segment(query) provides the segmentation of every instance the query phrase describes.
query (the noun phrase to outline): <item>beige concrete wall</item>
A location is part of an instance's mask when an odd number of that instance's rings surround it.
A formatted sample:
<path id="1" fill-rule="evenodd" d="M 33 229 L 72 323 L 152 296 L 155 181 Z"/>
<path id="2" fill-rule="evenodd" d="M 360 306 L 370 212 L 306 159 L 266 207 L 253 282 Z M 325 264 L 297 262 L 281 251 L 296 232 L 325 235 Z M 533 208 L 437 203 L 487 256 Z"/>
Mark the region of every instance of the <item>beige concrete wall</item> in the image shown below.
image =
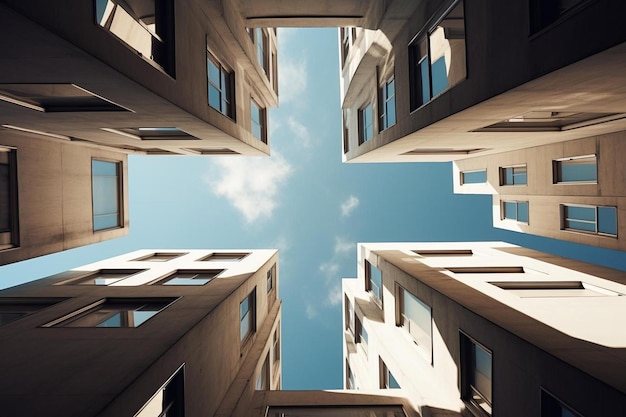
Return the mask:
<path id="1" fill-rule="evenodd" d="M 0 251 L 0 264 L 6 264 L 127 235 L 129 226 L 127 160 L 126 154 L 93 147 L 83 147 L 59 140 L 47 140 L 35 135 L 0 129 L 0 146 L 15 148 L 17 154 L 19 246 L 11 249 Z M 99 231 L 93 230 L 92 185 L 91 166 L 93 158 L 122 162 L 121 183 L 122 189 L 121 212 L 122 220 L 121 227 Z"/>

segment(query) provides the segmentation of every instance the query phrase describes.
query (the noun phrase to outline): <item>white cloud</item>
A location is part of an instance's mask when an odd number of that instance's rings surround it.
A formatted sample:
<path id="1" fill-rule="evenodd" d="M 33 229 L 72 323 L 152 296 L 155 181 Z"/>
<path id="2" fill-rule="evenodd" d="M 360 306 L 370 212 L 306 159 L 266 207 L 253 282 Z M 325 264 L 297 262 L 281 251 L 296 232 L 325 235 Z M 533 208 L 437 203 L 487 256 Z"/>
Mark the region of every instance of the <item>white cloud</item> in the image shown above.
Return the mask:
<path id="1" fill-rule="evenodd" d="M 342 290 L 340 285 L 336 283 L 333 287 L 329 289 L 327 297 L 327 302 L 328 300 L 329 304 L 334 306 L 337 305 L 341 304 L 342 298 Z"/>
<path id="2" fill-rule="evenodd" d="M 317 316 L 317 312 L 315 308 L 312 305 L 308 304 L 305 311 L 308 319 L 312 319 L 316 317 Z"/>
<path id="3" fill-rule="evenodd" d="M 354 242 L 348 241 L 342 238 L 343 237 L 336 236 L 335 239 L 335 245 L 334 250 L 335 254 L 343 254 L 352 252 L 356 247 L 356 243 Z"/>
<path id="4" fill-rule="evenodd" d="M 339 266 L 337 263 L 331 262 L 320 264 L 319 269 L 324 275 L 328 277 L 332 277 L 336 276 L 339 270 Z"/>
<path id="5" fill-rule="evenodd" d="M 295 137 L 297 143 L 302 146 L 306 148 L 310 147 L 311 143 L 311 139 L 309 129 L 301 123 L 290 116 L 287 121 L 289 128 Z"/>
<path id="6" fill-rule="evenodd" d="M 279 76 L 279 88 L 280 104 L 283 105 L 298 100 L 302 101 L 308 83 L 307 76 L 307 63 L 305 58 L 296 56 L 287 52 L 279 54 L 279 64 L 278 68 Z M 284 48 L 279 50 L 286 51 Z"/>
<path id="7" fill-rule="evenodd" d="M 341 204 L 341 208 L 342 216 L 345 217 L 349 216 L 358 206 L 359 204 L 359 200 L 356 196 L 351 195 L 346 201 Z"/>
<path id="8" fill-rule="evenodd" d="M 248 157 L 221 157 L 213 158 L 216 169 L 212 178 L 208 177 L 206 179 L 216 196 L 224 197 L 244 216 L 247 222 L 251 223 L 263 217 L 269 218 L 278 204 L 279 187 L 282 187 L 293 171 L 292 166 L 279 154 L 275 152 L 270 158 Z"/>

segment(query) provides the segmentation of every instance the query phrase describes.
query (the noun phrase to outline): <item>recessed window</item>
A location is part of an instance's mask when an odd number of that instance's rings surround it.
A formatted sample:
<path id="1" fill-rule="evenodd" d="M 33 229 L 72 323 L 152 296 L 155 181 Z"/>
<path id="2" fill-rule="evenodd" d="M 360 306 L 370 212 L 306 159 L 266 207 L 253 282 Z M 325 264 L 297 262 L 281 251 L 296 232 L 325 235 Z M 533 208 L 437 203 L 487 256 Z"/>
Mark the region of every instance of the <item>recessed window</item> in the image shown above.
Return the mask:
<path id="1" fill-rule="evenodd" d="M 134 417 L 153 417 L 157 416 L 170 417 L 184 417 L 184 366 L 181 366 L 153 396 Z"/>
<path id="2" fill-rule="evenodd" d="M 63 300 L 63 299 L 31 298 L 2 298 L 0 301 L 0 326 L 6 325 L 24 317 L 51 306 Z"/>
<path id="3" fill-rule="evenodd" d="M 413 339 L 430 363 L 432 357 L 432 311 L 430 307 L 418 298 L 402 287 L 398 287 L 398 298 L 399 324 L 411 335 Z"/>
<path id="4" fill-rule="evenodd" d="M 42 112 L 79 112 L 102 111 L 129 111 L 91 92 L 73 84 L 0 84 L 0 100 Z"/>
<path id="5" fill-rule="evenodd" d="M 175 77 L 174 42 L 174 0 L 127 0 L 123 1 L 113 0 L 95 0 L 96 10 L 96 23 L 107 30 L 133 49 L 141 56 L 157 64 L 169 74 Z"/>
<path id="6" fill-rule="evenodd" d="M 372 107 L 371 103 L 358 111 L 359 123 L 359 145 L 373 138 L 373 118 Z"/>
<path id="7" fill-rule="evenodd" d="M 610 113 L 594 113 L 572 112 L 546 111 L 532 111 L 520 115 L 509 118 L 488 126 L 475 130 L 477 132 L 522 132 L 563 131 L 575 129 L 612 121 L 624 118 L 626 114 Z"/>
<path id="8" fill-rule="evenodd" d="M 341 49 L 341 64 L 342 68 L 343 68 L 347 59 L 350 49 L 351 44 L 350 37 L 350 32 L 351 32 L 349 27 L 340 27 Z"/>
<path id="9" fill-rule="evenodd" d="M 562 225 L 562 229 L 612 236 L 617 236 L 617 208 L 610 206 L 588 206 L 566 205 L 561 205 Z"/>
<path id="10" fill-rule="evenodd" d="M 7 249 L 19 246 L 19 224 L 17 188 L 17 157 L 16 150 L 8 148 L 0 147 L 0 250 Z"/>
<path id="11" fill-rule="evenodd" d="M 124 279 L 145 271 L 145 269 L 103 269 L 90 273 L 85 276 L 60 283 L 63 285 L 90 285 L 105 286 L 113 284 Z"/>
<path id="12" fill-rule="evenodd" d="M 382 359 L 383 358 L 379 358 L 380 380 L 380 389 L 397 389 L 401 388 L 399 384 Z"/>
<path id="13" fill-rule="evenodd" d="M 197 154 L 204 155 L 239 155 L 240 153 L 230 149 L 226 148 L 214 148 L 210 149 L 204 148 L 187 148 L 183 149 Z"/>
<path id="14" fill-rule="evenodd" d="M 183 140 L 199 140 L 199 139 L 175 127 L 135 127 L 131 128 L 101 128 L 102 130 L 136 140 L 176 140 L 174 141 Z"/>
<path id="15" fill-rule="evenodd" d="M 395 82 L 393 76 L 389 81 L 385 82 L 380 88 L 379 93 L 379 129 L 382 131 L 396 124 L 395 89 Z"/>
<path id="16" fill-rule="evenodd" d="M 260 140 L 265 143 L 267 143 L 267 132 L 266 113 L 266 109 L 261 107 L 256 103 L 254 99 L 250 99 L 251 117 L 251 132 L 254 137 Z"/>
<path id="17" fill-rule="evenodd" d="M 483 170 L 467 171 L 461 172 L 461 185 L 468 184 L 487 183 L 487 169 L 481 169 Z"/>
<path id="18" fill-rule="evenodd" d="M 256 288 L 240 303 L 240 339 L 242 342 L 248 339 L 256 330 Z"/>
<path id="19" fill-rule="evenodd" d="M 556 21 L 562 16 L 576 9 L 578 5 L 582 4 L 586 0 L 530 0 L 529 3 L 530 31 L 534 33 L 548 26 Z"/>
<path id="20" fill-rule="evenodd" d="M 274 287 L 274 283 L 276 272 L 276 264 L 275 264 L 267 271 L 266 284 L 267 292 L 269 293 Z"/>
<path id="21" fill-rule="evenodd" d="M 582 417 L 582 415 L 577 412 L 546 391 L 542 387 L 541 392 L 541 417 Z"/>
<path id="22" fill-rule="evenodd" d="M 361 321 L 358 317 L 355 318 L 356 322 L 356 338 L 355 343 L 359 344 L 363 349 L 366 354 L 367 354 L 368 342 L 368 334 Z"/>
<path id="23" fill-rule="evenodd" d="M 258 390 L 268 390 L 270 387 L 269 382 L 270 384 L 269 363 L 269 356 L 266 356 L 259 374 L 257 378 L 255 389 Z"/>
<path id="24" fill-rule="evenodd" d="M 281 355 L 281 349 L 280 338 L 279 334 L 280 324 L 274 332 L 273 337 L 272 351 L 273 353 L 272 358 L 273 356 L 273 363 L 276 364 L 280 361 Z"/>
<path id="25" fill-rule="evenodd" d="M 234 79 L 233 72 L 225 68 L 211 53 L 207 51 L 208 94 L 208 102 L 210 106 L 224 115 L 232 119 L 234 118 L 234 103 L 233 99 Z"/>
<path id="26" fill-rule="evenodd" d="M 460 336 L 461 350 L 461 397 L 475 414 L 481 416 L 491 416 L 492 410 L 492 352 L 480 345 L 461 332 Z"/>
<path id="27" fill-rule="evenodd" d="M 527 185 L 527 169 L 526 165 L 517 165 L 519 166 L 504 167 L 500 167 L 500 185 Z"/>
<path id="28" fill-rule="evenodd" d="M 343 137 L 343 151 L 345 155 L 349 150 L 349 139 L 348 118 L 348 110 L 346 109 L 342 109 L 342 115 Z"/>
<path id="29" fill-rule="evenodd" d="M 366 286 L 366 290 L 370 292 L 377 304 L 382 305 L 383 294 L 382 279 L 382 273 L 376 266 L 372 265 L 369 261 L 365 261 Z"/>
<path id="30" fill-rule="evenodd" d="M 354 307 L 350 301 L 346 296 L 345 301 L 345 313 L 344 320 L 345 328 L 350 331 L 353 336 L 355 335 L 355 316 Z"/>
<path id="31" fill-rule="evenodd" d="M 358 389 L 357 387 L 355 378 L 348 361 L 347 358 L 345 363 L 346 369 L 346 379 L 345 383 L 346 385 L 346 389 L 350 390 L 354 390 Z M 282 417 L 283 415 L 284 414 L 280 414 L 275 417 Z M 346 413 L 342 413 L 343 416 Z"/>
<path id="32" fill-rule="evenodd" d="M 589 156 L 572 157 L 553 161 L 553 183 L 597 183 L 597 163 L 595 155 L 587 155 Z"/>
<path id="33" fill-rule="evenodd" d="M 473 254 L 472 249 L 449 249 L 445 250 L 414 250 L 413 252 L 420 256 L 429 257 L 437 257 L 460 256 L 472 256 Z"/>
<path id="34" fill-rule="evenodd" d="M 187 253 L 171 253 L 161 252 L 157 252 L 147 256 L 141 257 L 131 261 L 138 261 L 161 262 L 166 262 L 177 258 L 182 256 Z"/>
<path id="35" fill-rule="evenodd" d="M 563 297 L 591 297 L 614 296 L 619 296 L 622 294 L 599 287 L 579 281 L 506 281 L 504 282 L 491 282 L 489 283 L 507 291 L 522 298 L 540 298 Z"/>
<path id="36" fill-rule="evenodd" d="M 401 155 L 464 155 L 476 153 L 487 150 L 484 148 L 470 148 L 464 149 L 442 148 L 419 148 L 404 153 Z"/>
<path id="37" fill-rule="evenodd" d="M 178 270 L 151 285 L 170 285 L 193 286 L 206 285 L 218 275 L 224 271 L 222 270 Z"/>
<path id="38" fill-rule="evenodd" d="M 123 328 L 138 327 L 154 316 L 176 300 L 175 298 L 144 299 L 144 298 L 135 299 L 127 298 L 106 298 L 44 325 L 43 327 L 95 327 L 104 328 L 108 327 L 117 328 Z"/>
<path id="39" fill-rule="evenodd" d="M 529 223 L 529 203 L 522 201 L 503 201 L 501 206 L 502 212 L 502 219 L 513 220 L 523 223 Z"/>
<path id="40" fill-rule="evenodd" d="M 474 267 L 449 267 L 445 269 L 452 272 L 456 274 L 490 274 L 513 273 L 525 273 L 524 268 L 520 266 L 478 266 Z"/>
<path id="41" fill-rule="evenodd" d="M 92 159 L 92 187 L 93 209 L 93 227 L 94 231 L 120 227 L 122 218 L 121 213 L 121 163 Z"/>
<path id="42" fill-rule="evenodd" d="M 211 262 L 238 262 L 250 254 L 248 253 L 242 253 L 226 252 L 221 253 L 214 253 L 198 260 L 198 261 Z"/>
<path id="43" fill-rule="evenodd" d="M 435 97 L 454 86 L 466 78 L 466 51 L 463 1 L 460 1 L 445 13 L 443 17 L 424 34 L 420 36 L 409 45 L 411 110 L 415 110 Z"/>
<path id="44" fill-rule="evenodd" d="M 268 56 L 267 52 L 268 48 L 268 36 L 263 28 L 255 28 L 255 36 L 257 52 L 257 59 L 260 66 L 267 75 L 268 73 Z"/>

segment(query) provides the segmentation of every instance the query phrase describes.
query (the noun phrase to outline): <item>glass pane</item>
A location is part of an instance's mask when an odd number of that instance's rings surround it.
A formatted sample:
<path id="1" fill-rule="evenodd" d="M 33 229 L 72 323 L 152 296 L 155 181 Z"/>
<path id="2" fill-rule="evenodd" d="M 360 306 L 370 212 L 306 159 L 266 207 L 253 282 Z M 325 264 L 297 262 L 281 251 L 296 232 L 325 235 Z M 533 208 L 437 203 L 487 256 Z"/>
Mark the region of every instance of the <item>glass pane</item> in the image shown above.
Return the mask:
<path id="1" fill-rule="evenodd" d="M 462 183 L 464 184 L 477 183 L 486 183 L 487 181 L 487 171 L 485 170 L 480 170 L 482 171 L 478 171 L 464 172 L 462 174 Z"/>
<path id="2" fill-rule="evenodd" d="M 439 24 L 429 35 L 432 87 L 432 96 L 435 96 L 458 83 L 466 78 L 466 70 L 464 17 L 463 2 L 461 1 Z"/>
<path id="3" fill-rule="evenodd" d="M 596 211 L 595 207 L 566 206 L 565 208 L 566 218 L 570 219 L 591 221 L 595 223 L 595 219 Z"/>
<path id="4" fill-rule="evenodd" d="M 388 373 L 388 388 L 393 389 L 397 389 L 401 388 L 399 384 L 391 372 L 387 371 Z"/>
<path id="5" fill-rule="evenodd" d="M 524 165 L 524 167 L 515 167 L 513 168 L 514 176 L 514 184 L 527 184 L 527 169 Z"/>
<path id="6" fill-rule="evenodd" d="M 513 176 L 513 169 L 511 168 L 504 168 L 503 171 L 504 185 L 511 185 L 514 183 Z"/>
<path id="7" fill-rule="evenodd" d="M 566 220 L 565 225 L 566 228 L 590 232 L 596 232 L 595 225 L 595 223 L 585 222 L 574 220 Z"/>
<path id="8" fill-rule="evenodd" d="M 558 181 L 563 182 L 593 181 L 597 181 L 597 170 L 595 157 L 591 158 L 585 158 L 569 161 L 558 161 Z"/>
<path id="9" fill-rule="evenodd" d="M 517 206 L 516 202 L 504 202 L 503 206 L 504 212 L 504 218 L 506 219 L 510 219 L 517 220 Z"/>
<path id="10" fill-rule="evenodd" d="M 394 125 L 396 122 L 396 116 L 395 99 L 395 95 L 388 101 L 387 108 L 387 127 Z"/>
<path id="11" fill-rule="evenodd" d="M 140 310 L 142 311 L 137 311 L 131 312 L 132 318 L 133 316 L 134 327 L 136 327 L 142 324 L 146 321 L 153 316 L 157 314 L 158 311 L 150 311 Z"/>
<path id="12" fill-rule="evenodd" d="M 10 231 L 11 225 L 11 213 L 10 190 L 9 172 L 9 168 L 8 164 L 0 164 L 0 231 Z"/>
<path id="13" fill-rule="evenodd" d="M 518 202 L 517 205 L 517 219 L 519 222 L 523 222 L 528 223 L 529 219 L 528 207 L 528 203 L 526 202 Z"/>
<path id="14" fill-rule="evenodd" d="M 208 74 L 208 78 L 214 85 L 219 86 L 220 86 L 220 71 L 218 67 L 212 60 L 208 59 L 207 58 Z"/>
<path id="15" fill-rule="evenodd" d="M 240 317 L 242 321 L 244 319 L 242 318 L 246 315 L 249 310 L 249 299 L 247 298 L 240 303 Z"/>
<path id="16" fill-rule="evenodd" d="M 117 190 L 118 182 L 116 176 L 93 176 L 93 206 L 94 216 L 117 213 L 118 207 L 118 188 Z"/>
<path id="17" fill-rule="evenodd" d="M 447 71 L 446 68 L 445 56 L 441 56 L 437 61 L 433 62 L 431 66 L 432 80 L 432 93 L 433 97 L 447 89 L 448 85 Z"/>
<path id="18" fill-rule="evenodd" d="M 410 322 L 409 325 L 409 331 L 414 337 L 419 344 L 424 346 L 428 351 L 430 350 L 431 330 L 431 308 L 424 303 L 408 291 L 402 289 L 403 293 L 403 313 Z"/>
<path id="19" fill-rule="evenodd" d="M 118 312 L 113 315 L 107 319 L 98 324 L 97 327 L 122 327 L 122 317 L 122 312 Z M 127 327 L 128 326 L 123 326 L 123 327 Z"/>
<path id="20" fill-rule="evenodd" d="M 485 399 L 491 402 L 491 390 L 492 364 L 491 355 L 486 351 L 476 344 L 472 344 L 472 349 L 474 358 L 474 369 L 472 385 L 480 392 Z"/>
<path id="21" fill-rule="evenodd" d="M 117 168 L 116 163 L 112 162 L 103 161 L 97 160 L 92 160 L 92 174 L 100 176 L 117 176 Z"/>
<path id="22" fill-rule="evenodd" d="M 209 85 L 209 105 L 215 109 L 219 111 L 221 110 L 221 103 L 220 92 L 214 85 L 210 84 Z"/>
<path id="23" fill-rule="evenodd" d="M 419 64 L 419 69 L 421 81 L 421 100 L 422 100 L 420 104 L 426 103 L 430 100 L 431 96 L 430 87 L 430 75 L 428 57 L 426 56 Z"/>
<path id="24" fill-rule="evenodd" d="M 249 315 L 247 312 L 242 318 L 240 325 L 240 340 L 243 340 L 250 330 L 250 324 Z"/>
<path id="25" fill-rule="evenodd" d="M 212 280 L 207 278 L 203 279 L 198 279 L 178 277 L 174 277 L 174 278 L 168 280 L 161 285 L 204 285 Z"/>
<path id="26" fill-rule="evenodd" d="M 598 233 L 604 233 L 613 235 L 617 235 L 617 214 L 616 207 L 598 207 Z"/>

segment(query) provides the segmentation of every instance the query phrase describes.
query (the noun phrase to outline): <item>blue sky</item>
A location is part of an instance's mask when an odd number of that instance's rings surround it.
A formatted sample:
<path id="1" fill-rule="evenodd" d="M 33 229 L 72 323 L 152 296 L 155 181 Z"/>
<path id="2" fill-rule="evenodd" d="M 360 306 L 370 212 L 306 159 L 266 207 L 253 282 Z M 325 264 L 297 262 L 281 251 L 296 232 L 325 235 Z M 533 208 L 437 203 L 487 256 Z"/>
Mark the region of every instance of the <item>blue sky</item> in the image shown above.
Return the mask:
<path id="1" fill-rule="evenodd" d="M 281 107 L 270 112 L 272 158 L 129 156 L 130 233 L 128 237 L 76 249 L 0 268 L 0 285 L 8 287 L 137 249 L 148 248 L 278 248 L 280 252 L 280 293 L 283 300 L 283 388 L 288 389 L 307 389 L 340 388 L 342 384 L 340 280 L 356 274 L 356 242 L 501 240 L 560 255 L 626 270 L 626 257 L 623 253 L 494 229 L 491 224 L 491 197 L 452 194 L 452 168 L 450 163 L 398 164 L 341 164 L 341 116 L 339 98 L 338 42 L 336 29 L 279 29 L 279 71 Z"/>

